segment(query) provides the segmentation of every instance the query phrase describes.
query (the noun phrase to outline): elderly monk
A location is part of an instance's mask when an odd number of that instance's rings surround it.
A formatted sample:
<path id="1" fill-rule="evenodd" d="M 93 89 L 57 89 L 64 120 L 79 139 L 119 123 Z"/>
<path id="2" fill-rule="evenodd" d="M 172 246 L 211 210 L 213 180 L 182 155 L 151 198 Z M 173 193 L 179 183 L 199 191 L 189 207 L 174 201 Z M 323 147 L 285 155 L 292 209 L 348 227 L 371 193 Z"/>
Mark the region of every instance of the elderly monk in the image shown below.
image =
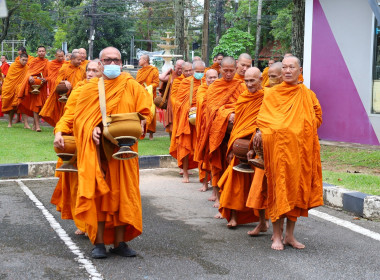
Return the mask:
<path id="1" fill-rule="evenodd" d="M 252 58 L 249 54 L 245 53 L 241 53 L 236 63 L 237 65 L 237 70 L 234 77 L 236 79 L 238 79 L 244 82 L 245 73 L 247 69 L 251 67 L 252 63 Z"/>
<path id="2" fill-rule="evenodd" d="M 77 228 L 75 234 L 80 235 L 84 234 L 86 230 L 86 226 L 84 222 L 76 218 L 75 213 L 75 209 L 78 186 L 78 173 L 72 172 L 56 172 L 56 175 L 59 179 L 51 199 L 52 204 L 56 205 L 58 211 L 61 211 L 61 219 L 73 219 Z M 65 106 L 63 115 L 56 125 L 54 131 L 55 135 L 54 146 L 61 149 L 64 149 L 64 141 L 62 135 L 73 135 L 73 122 L 76 104 L 80 92 L 80 87 L 88 83 L 89 80 L 95 77 L 100 78 L 102 74 L 99 69 L 98 60 L 88 62 L 86 72 L 86 78 L 84 81 L 78 82 L 71 93 Z M 57 168 L 62 165 L 62 160 L 59 158 L 57 162 Z"/>
<path id="3" fill-rule="evenodd" d="M 55 59 L 50 61 L 49 62 L 47 68 L 48 66 L 48 83 L 49 94 L 50 96 L 53 92 L 55 87 L 55 82 L 57 78 L 59 70 L 65 62 L 65 58 L 63 50 L 59 49 L 57 49 L 55 55 Z"/>
<path id="4" fill-rule="evenodd" d="M 304 79 L 303 80 L 302 70 L 302 66 L 301 68 L 301 72 L 298 78 L 298 83 L 303 83 Z M 285 53 L 283 57 L 284 58 L 289 57 L 293 57 L 293 54 L 291 53 Z"/>
<path id="5" fill-rule="evenodd" d="M 70 96 L 71 91 L 76 85 L 79 82 L 86 78 L 86 73 L 81 66 L 81 56 L 77 53 L 73 53 L 69 64 L 64 64 L 60 70 L 56 79 L 54 89 L 48 98 L 41 111 L 40 114 L 44 119 L 47 122 L 54 127 L 59 120 L 63 114 L 65 103 L 60 102 L 59 99 L 60 97 L 56 90 L 61 81 L 64 81 L 68 91 L 65 95 Z"/>
<path id="6" fill-rule="evenodd" d="M 264 69 L 262 73 L 262 86 L 265 87 L 266 83 L 267 85 L 268 79 L 268 71 L 270 67 L 274 62 L 275 64 L 275 61 L 271 59 L 271 60 L 268 61 L 268 66 L 265 68 Z"/>
<path id="7" fill-rule="evenodd" d="M 322 111 L 316 95 L 304 85 L 298 83 L 298 77 L 302 70 L 299 59 L 293 56 L 288 56 L 282 60 L 282 71 L 283 83 L 272 88 L 266 90 L 261 110 L 257 119 L 258 130 L 254 138 L 255 147 L 263 146 L 265 170 L 267 181 L 267 212 L 273 223 L 273 237 L 272 250 L 283 250 L 286 244 L 298 249 L 304 249 L 305 245 L 297 241 L 294 236 L 294 229 L 298 216 L 308 216 L 308 209 L 323 205 L 323 194 L 320 149 L 317 131 L 322 122 Z M 283 242 L 280 219 L 287 217 L 286 233 Z"/>
<path id="8" fill-rule="evenodd" d="M 86 49 L 83 48 L 79 48 L 78 51 L 81 61 L 81 65 L 80 66 L 83 70 L 84 71 L 85 71 L 87 64 L 90 61 L 88 60 L 87 59 L 87 54 Z"/>
<path id="9" fill-rule="evenodd" d="M 10 66 L 7 62 L 7 57 L 5 55 L 1 55 L 0 62 L 1 60 L 1 71 L 4 77 L 6 77 L 7 74 Z"/>
<path id="10" fill-rule="evenodd" d="M 253 177 L 253 173 L 245 173 L 233 170 L 233 167 L 240 163 L 239 159 L 234 156 L 232 149 L 234 142 L 239 139 L 251 139 L 252 134 L 254 134 L 256 129 L 256 119 L 263 99 L 264 93 L 261 86 L 262 79 L 260 69 L 253 67 L 247 70 L 245 74 L 245 83 L 248 89 L 239 96 L 236 104 L 235 113 L 235 118 L 233 127 L 228 144 L 227 157 L 230 164 L 219 181 L 218 185 L 221 191 L 219 213 L 228 221 L 227 228 L 234 228 L 239 224 L 244 224 L 258 221 L 258 217 L 254 215 L 253 209 L 246 207 L 246 203 Z M 266 224 L 264 216 L 262 223 Z"/>
<path id="11" fill-rule="evenodd" d="M 110 147 L 117 151 L 117 147 L 111 146 L 110 142 L 102 137 L 102 117 L 99 105 L 99 83 L 101 86 L 103 81 L 95 78 L 81 88 L 75 110 L 73 130 L 77 147 L 78 187 L 76 202 L 76 217 L 86 223 L 86 230 L 91 241 L 96 246 L 92 251 L 92 258 L 107 258 L 105 244 L 113 244 L 114 248 L 110 249 L 110 252 L 126 257 L 136 257 L 136 252 L 128 247 L 126 243 L 142 233 L 142 216 L 141 201 L 139 189 L 139 178 L 138 157 L 127 160 L 118 160 L 111 157 L 108 151 Z M 100 61 L 99 65 L 104 79 L 106 106 L 106 115 L 137 112 L 146 117 L 141 123 L 141 130 L 152 117 L 150 110 L 152 100 L 148 92 L 127 73 L 121 73 L 122 62 L 120 52 L 115 48 L 109 47 L 102 50 L 99 55 Z M 130 148 L 137 152 L 137 143 Z"/>
<path id="12" fill-rule="evenodd" d="M 9 115 L 9 120 L 8 127 L 12 127 L 12 120 L 15 113 L 17 109 L 18 103 L 18 93 L 20 90 L 20 86 L 22 82 L 25 78 L 27 74 L 29 66 L 27 66 L 28 56 L 27 54 L 21 54 L 19 59 L 12 64 L 9 69 L 8 74 L 6 78 L 2 87 L 2 109 L 1 107 L 2 112 Z M 27 122 L 24 122 L 25 128 L 29 128 Z M 23 119 L 26 120 L 26 117 Z"/>
<path id="13" fill-rule="evenodd" d="M 182 65 L 185 61 L 180 59 L 181 60 L 177 60 L 174 67 L 174 71 L 171 69 L 159 75 L 159 79 L 163 86 L 161 91 L 165 91 L 166 87 L 169 86 L 168 92 L 167 95 L 167 107 L 165 111 L 164 109 L 164 125 L 166 130 L 169 134 L 170 139 L 171 138 L 173 125 L 173 116 L 171 99 L 171 95 L 172 87 L 174 80 L 182 75 Z M 170 81 L 169 80 L 170 77 Z"/>
<path id="14" fill-rule="evenodd" d="M 178 165 L 179 168 L 183 169 L 183 183 L 189 183 L 189 178 L 188 169 L 196 168 L 199 165 L 193 159 L 196 140 L 196 130 L 195 126 L 189 123 L 189 112 L 196 111 L 197 90 L 201 84 L 205 68 L 205 63 L 202 61 L 196 60 L 192 65 L 194 75 L 183 80 L 178 90 L 175 107 L 177 111 L 176 127 L 174 129 L 176 132 L 172 140 L 176 142 L 175 149 L 170 151 L 171 155 L 177 159 Z"/>
<path id="15" fill-rule="evenodd" d="M 216 70 L 212 69 L 206 71 L 205 75 L 205 79 L 206 83 L 202 83 L 199 87 L 197 92 L 196 109 L 197 107 L 196 118 L 196 125 L 197 143 L 199 140 L 202 124 L 205 120 L 202 111 L 203 106 L 204 98 L 209 86 L 218 78 L 218 74 Z M 210 173 L 211 169 L 208 162 L 205 161 L 198 156 L 198 151 L 199 150 L 195 149 L 194 154 L 194 158 L 198 158 L 199 179 L 203 186 L 198 191 L 204 192 L 208 190 L 208 182 L 210 177 Z"/>
<path id="16" fill-rule="evenodd" d="M 213 69 L 217 71 L 219 76 L 220 72 L 221 66 L 221 62 L 222 62 L 224 56 L 222 55 L 224 54 L 219 53 L 218 54 L 214 56 L 213 63 L 210 67 L 206 68 L 206 71 L 210 69 Z"/>
<path id="17" fill-rule="evenodd" d="M 71 57 L 72 54 L 70 53 L 66 53 L 65 57 L 65 61 L 70 61 Z"/>
<path id="18" fill-rule="evenodd" d="M 47 98 L 47 83 L 46 83 L 48 76 L 48 59 L 45 58 L 46 50 L 44 46 L 39 46 L 37 51 L 38 57 L 34 58 L 29 65 L 29 70 L 27 76 L 24 80 L 21 85 L 21 90 L 19 94 L 19 112 L 26 114 L 32 117 L 34 122 L 33 127 L 34 131 L 41 132 L 39 120 L 39 114 Z M 35 94 L 31 93 L 32 88 L 31 86 L 36 83 L 36 79 L 40 80 L 42 84 L 39 89 L 39 93 Z"/>
<path id="19" fill-rule="evenodd" d="M 239 80 L 233 78 L 236 72 L 236 63 L 234 58 L 230 57 L 224 57 L 221 64 L 221 70 L 222 78 L 215 81 L 208 89 L 205 97 L 204 104 L 205 108 L 202 110 L 205 115 L 205 121 L 202 125 L 200 139 L 197 144 L 198 156 L 195 160 L 206 160 L 210 162 L 211 168 L 213 193 L 209 200 L 216 201 L 214 207 L 219 209 L 219 193 L 217 184 L 221 176 L 227 167 L 226 154 L 229 135 L 227 131 L 228 124 L 234 122 L 234 111 L 237 99 L 241 93 L 245 91 L 245 85 Z"/>
<path id="20" fill-rule="evenodd" d="M 172 136 L 177 134 L 176 133 L 178 116 L 177 117 L 178 112 L 178 108 L 176 106 L 177 102 L 176 101 L 178 90 L 180 86 L 184 79 L 189 77 L 193 75 L 193 69 L 192 64 L 188 62 L 184 62 L 182 65 L 182 70 L 183 74 L 179 77 L 174 80 L 172 87 L 171 97 L 171 101 L 173 108 L 173 125 Z M 177 151 L 177 142 L 175 137 L 171 137 L 171 142 L 170 146 L 169 151 L 174 157 L 178 154 L 173 151 Z M 183 171 L 181 168 L 180 175 L 183 175 Z"/>
<path id="21" fill-rule="evenodd" d="M 280 62 L 276 62 L 270 66 L 268 72 L 268 80 L 266 84 L 265 83 L 265 87 L 272 87 L 278 84 L 282 83 L 283 79 L 282 78 L 282 63 Z"/>
<path id="22" fill-rule="evenodd" d="M 194 56 L 192 60 L 192 62 L 198 61 L 202 61 L 201 57 L 197 56 Z"/>
<path id="23" fill-rule="evenodd" d="M 156 90 L 159 84 L 159 72 L 157 68 L 156 67 L 149 64 L 149 60 L 150 60 L 148 55 L 142 55 L 139 60 L 139 64 L 142 68 L 138 70 L 136 77 L 136 81 L 142 85 L 146 87 L 150 85 L 154 86 L 153 87 L 153 101 L 156 96 Z M 149 139 L 153 141 L 153 135 L 156 131 L 156 115 L 155 115 L 152 121 L 148 126 L 147 130 L 149 133 Z"/>

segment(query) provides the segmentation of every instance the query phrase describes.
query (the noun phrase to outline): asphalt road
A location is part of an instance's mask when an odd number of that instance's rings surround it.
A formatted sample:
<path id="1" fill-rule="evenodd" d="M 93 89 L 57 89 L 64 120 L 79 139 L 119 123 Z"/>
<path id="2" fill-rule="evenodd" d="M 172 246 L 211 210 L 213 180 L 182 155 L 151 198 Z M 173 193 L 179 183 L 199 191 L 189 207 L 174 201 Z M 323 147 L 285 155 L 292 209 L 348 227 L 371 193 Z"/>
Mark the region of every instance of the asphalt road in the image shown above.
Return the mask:
<path id="1" fill-rule="evenodd" d="M 217 220 L 213 218 L 217 211 L 207 199 L 211 192 L 201 193 L 197 191 L 200 186 L 195 175 L 191 176 L 191 183 L 183 185 L 176 169 L 157 169 L 155 170 L 142 170 L 140 180 L 143 207 L 144 233 L 128 244 L 139 253 L 137 258 L 124 258 L 109 254 L 107 259 L 93 261 L 90 257 L 92 246 L 86 237 L 74 235 L 75 228 L 72 221 L 61 220 L 60 215 L 50 203 L 50 198 L 56 183 L 55 179 L 40 180 L 0 181 L 0 279 L 87 279 L 91 278 L 118 279 L 324 279 L 380 279 L 380 223 L 361 219 L 357 220 L 347 213 L 320 206 L 309 218 L 300 218 L 296 228 L 296 237 L 307 246 L 305 250 L 297 250 L 287 247 L 281 252 L 270 250 L 272 229 L 258 237 L 249 237 L 246 233 L 254 225 L 245 225 L 233 230 L 227 229 L 225 220 Z M 317 216 L 320 212 L 330 214 L 331 222 Z M 343 224 L 348 221 L 348 227 L 360 226 L 357 232 L 335 223 Z M 31 201 L 32 193 L 41 203 Z"/>

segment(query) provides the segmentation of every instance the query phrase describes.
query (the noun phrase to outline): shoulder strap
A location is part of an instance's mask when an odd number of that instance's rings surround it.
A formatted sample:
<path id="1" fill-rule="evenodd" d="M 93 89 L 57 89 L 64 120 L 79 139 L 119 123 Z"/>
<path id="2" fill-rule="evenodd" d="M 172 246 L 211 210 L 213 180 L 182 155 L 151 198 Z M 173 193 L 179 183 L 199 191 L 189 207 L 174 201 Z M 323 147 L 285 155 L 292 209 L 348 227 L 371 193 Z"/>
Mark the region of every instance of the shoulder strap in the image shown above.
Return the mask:
<path id="1" fill-rule="evenodd" d="M 171 86 L 172 77 L 172 73 L 171 73 L 168 80 L 165 90 L 163 97 L 163 104 L 166 100 L 166 99 L 169 89 Z"/>
<path id="2" fill-rule="evenodd" d="M 194 80 L 194 77 L 191 81 L 190 90 L 190 100 L 189 98 L 190 108 L 192 104 L 193 94 Z"/>

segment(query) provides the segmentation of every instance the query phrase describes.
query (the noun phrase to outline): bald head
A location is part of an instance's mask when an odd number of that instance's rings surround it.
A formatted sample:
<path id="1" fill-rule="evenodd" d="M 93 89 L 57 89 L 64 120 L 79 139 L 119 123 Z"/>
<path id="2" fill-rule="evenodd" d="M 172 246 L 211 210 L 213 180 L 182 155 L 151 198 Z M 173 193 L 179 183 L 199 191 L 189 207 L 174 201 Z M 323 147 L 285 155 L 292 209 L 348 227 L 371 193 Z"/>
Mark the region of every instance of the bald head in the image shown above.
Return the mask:
<path id="1" fill-rule="evenodd" d="M 251 67 L 246 70 L 244 80 L 246 85 L 249 92 L 253 93 L 261 89 L 261 85 L 262 81 L 261 72 L 257 67 Z"/>
<path id="2" fill-rule="evenodd" d="M 300 61 L 297 57 L 293 56 L 288 56 L 283 59 L 282 64 L 282 80 L 289 84 L 294 85 L 298 84 L 298 78 L 302 71 L 302 67 L 300 65 Z"/>
<path id="3" fill-rule="evenodd" d="M 65 60 L 65 55 L 63 50 L 59 49 L 57 49 L 55 55 L 56 60 L 59 62 L 61 62 Z"/>
<path id="4" fill-rule="evenodd" d="M 218 74 L 216 70 L 212 69 L 210 69 L 206 72 L 205 77 L 206 75 L 206 83 L 209 87 L 218 77 Z"/>
<path id="5" fill-rule="evenodd" d="M 284 56 L 284 58 L 287 57 L 293 56 L 293 54 L 291 53 L 285 53 Z"/>
<path id="6" fill-rule="evenodd" d="M 198 61 L 202 61 L 201 57 L 197 56 L 194 56 L 193 61 L 192 59 L 193 62 Z"/>
<path id="7" fill-rule="evenodd" d="M 186 78 L 192 76 L 194 72 L 193 70 L 193 66 L 192 63 L 188 62 L 184 62 L 182 65 L 182 70 L 183 74 Z"/>
<path id="8" fill-rule="evenodd" d="M 78 67 L 81 63 L 82 59 L 81 61 L 81 55 L 77 52 L 75 53 L 73 53 L 71 57 L 71 64 L 76 67 Z"/>
<path id="9" fill-rule="evenodd" d="M 86 69 L 86 79 L 89 80 L 95 77 L 101 78 L 102 74 L 99 68 L 99 59 L 94 59 L 96 60 L 92 60 L 87 64 Z"/>
<path id="10" fill-rule="evenodd" d="M 177 76 L 180 76 L 182 73 L 182 65 L 185 61 L 180 59 L 176 61 L 174 70 Z"/>
<path id="11" fill-rule="evenodd" d="M 148 66 L 150 63 L 150 59 L 149 55 L 143 54 L 145 55 L 141 55 L 139 61 L 139 66 L 144 67 Z"/>
<path id="12" fill-rule="evenodd" d="M 86 49 L 82 48 L 80 48 L 79 47 L 78 52 L 80 56 L 82 61 L 85 61 L 87 57 L 87 54 Z"/>
<path id="13" fill-rule="evenodd" d="M 252 62 L 252 58 L 249 54 L 245 53 L 242 53 L 239 57 L 237 61 L 237 72 L 240 76 L 244 76 L 246 71 L 249 67 L 251 67 Z"/>
<path id="14" fill-rule="evenodd" d="M 113 47 L 107 47 L 102 50 L 101 50 L 99 54 L 99 58 L 100 60 L 104 59 L 110 55 L 119 58 L 121 61 L 121 54 L 119 50 L 117 48 Z"/>
<path id="15" fill-rule="evenodd" d="M 270 87 L 272 87 L 278 84 L 282 83 L 282 64 L 281 62 L 277 62 L 275 63 L 274 63 L 270 66 L 268 71 L 269 83 Z"/>
<path id="16" fill-rule="evenodd" d="M 73 49 L 72 51 L 72 55 L 74 53 L 78 53 L 80 51 L 77 49 Z"/>
<path id="17" fill-rule="evenodd" d="M 229 56 L 228 57 L 224 57 L 221 63 L 221 68 L 220 72 L 221 72 L 223 78 L 227 81 L 232 81 L 236 72 L 236 63 L 234 58 Z"/>
<path id="18" fill-rule="evenodd" d="M 99 70 L 103 73 L 104 71 L 104 67 L 108 65 L 116 65 L 120 66 L 120 72 L 121 70 L 122 64 L 121 55 L 120 51 L 116 48 L 112 47 L 108 47 L 104 49 L 99 53 L 99 57 L 100 61 L 98 62 L 99 68 Z M 103 74 L 103 79 L 113 79 L 111 76 L 110 78 Z"/>
<path id="19" fill-rule="evenodd" d="M 205 68 L 205 63 L 201 60 L 195 60 L 194 62 L 193 60 L 192 66 L 194 70 L 197 68 L 201 68 L 201 67 Z M 204 73 L 204 68 L 203 71 Z"/>
<path id="20" fill-rule="evenodd" d="M 273 60 L 269 60 L 268 63 L 268 67 L 272 67 L 270 66 L 276 62 Z"/>

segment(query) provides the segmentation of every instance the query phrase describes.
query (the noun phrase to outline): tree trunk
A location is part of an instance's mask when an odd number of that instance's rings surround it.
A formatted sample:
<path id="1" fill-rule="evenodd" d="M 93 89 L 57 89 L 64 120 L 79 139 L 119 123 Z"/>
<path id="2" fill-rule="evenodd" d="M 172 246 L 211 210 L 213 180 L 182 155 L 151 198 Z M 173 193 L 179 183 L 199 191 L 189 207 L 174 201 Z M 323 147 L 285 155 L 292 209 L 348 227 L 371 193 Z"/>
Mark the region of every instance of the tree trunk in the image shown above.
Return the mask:
<path id="1" fill-rule="evenodd" d="M 297 57 L 301 60 L 303 59 L 304 35 L 304 30 L 305 8 L 305 0 L 293 0 L 294 8 L 292 18 L 292 54 Z"/>
<path id="2" fill-rule="evenodd" d="M 21 4 L 19 4 L 17 5 L 11 9 L 8 9 L 8 17 L 2 19 L 2 28 L 0 36 L 0 43 L 5 39 L 8 33 L 8 31 L 10 24 L 10 19 L 14 12 L 18 9 Z"/>
<path id="3" fill-rule="evenodd" d="M 209 44 L 208 46 L 209 36 L 209 16 L 210 0 L 204 0 L 204 16 L 202 32 L 202 58 L 206 65 L 207 66 L 209 66 L 209 55 L 208 50 Z"/>
<path id="4" fill-rule="evenodd" d="M 260 38 L 261 36 L 261 20 L 262 4 L 263 0 L 259 0 L 258 4 L 257 21 L 256 41 L 255 52 L 254 66 L 258 68 L 259 58 Z"/>
<path id="5" fill-rule="evenodd" d="M 185 46 L 184 35 L 184 0 L 175 0 L 175 33 L 177 49 L 177 54 L 184 55 Z"/>
<path id="6" fill-rule="evenodd" d="M 223 10 L 224 0 L 217 0 L 216 3 L 216 45 L 218 45 L 221 37 L 222 29 L 222 21 L 223 15 L 224 17 Z"/>

